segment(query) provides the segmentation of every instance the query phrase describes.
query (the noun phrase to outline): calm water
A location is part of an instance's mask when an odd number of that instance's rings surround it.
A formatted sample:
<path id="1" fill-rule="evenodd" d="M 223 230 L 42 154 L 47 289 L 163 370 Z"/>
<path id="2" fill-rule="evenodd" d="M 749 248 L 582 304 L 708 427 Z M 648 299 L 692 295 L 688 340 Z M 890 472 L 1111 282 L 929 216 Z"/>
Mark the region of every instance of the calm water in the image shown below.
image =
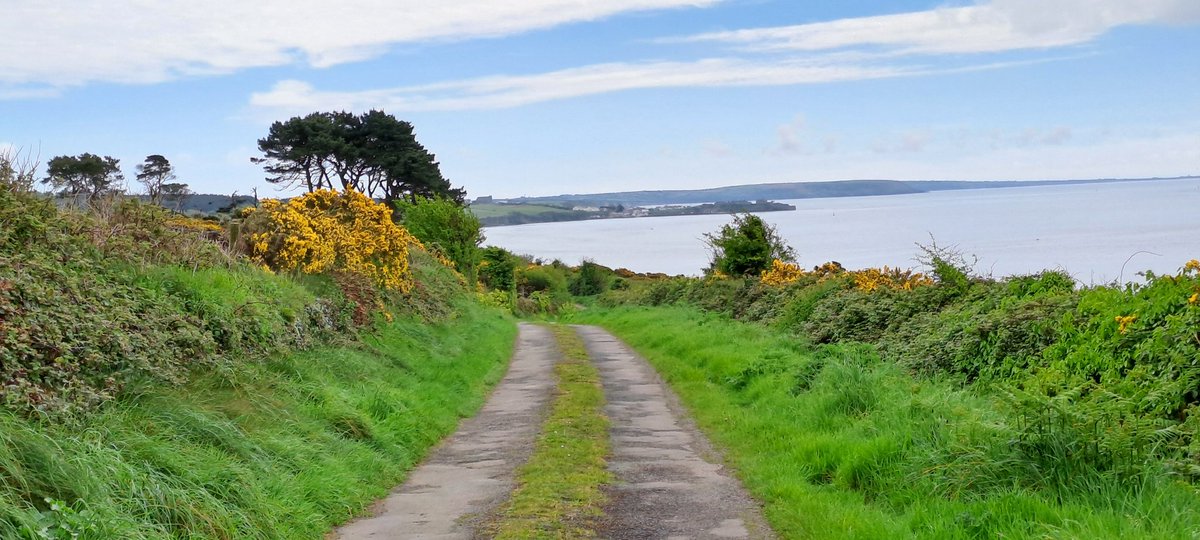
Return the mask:
<path id="1" fill-rule="evenodd" d="M 917 243 L 928 244 L 932 235 L 940 246 L 952 246 L 978 257 L 977 272 L 999 276 L 1036 272 L 1042 269 L 1063 269 L 1085 284 L 1135 279 L 1138 271 L 1175 272 L 1190 258 L 1200 257 L 1200 178 L 1181 180 L 957 191 L 891 196 L 795 200 L 796 211 L 761 214 L 794 246 L 804 267 L 835 260 L 850 268 L 873 266 L 916 266 Z M 707 264 L 710 256 L 701 236 L 730 221 L 726 215 L 597 220 L 487 228 L 487 243 L 548 260 L 559 259 L 574 265 L 586 257 L 609 267 L 625 267 L 636 271 L 698 275 Z"/>

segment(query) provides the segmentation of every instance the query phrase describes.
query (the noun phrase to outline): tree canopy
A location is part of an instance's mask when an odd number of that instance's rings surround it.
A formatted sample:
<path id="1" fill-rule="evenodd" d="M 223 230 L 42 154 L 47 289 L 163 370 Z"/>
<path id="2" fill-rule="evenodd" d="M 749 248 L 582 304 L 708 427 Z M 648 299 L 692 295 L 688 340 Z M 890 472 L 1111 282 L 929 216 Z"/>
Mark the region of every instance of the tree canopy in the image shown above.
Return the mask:
<path id="1" fill-rule="evenodd" d="M 137 165 L 137 180 L 145 186 L 151 202 L 158 204 L 163 194 L 165 185 L 173 182 L 176 178 L 173 165 L 162 155 L 155 154 L 147 156 L 142 164 Z"/>
<path id="2" fill-rule="evenodd" d="M 358 115 L 347 112 L 318 112 L 272 124 L 267 136 L 257 142 L 263 157 L 252 158 L 252 162 L 263 166 L 269 182 L 290 187 L 301 186 L 310 192 L 320 189 L 353 189 L 374 198 L 380 198 L 389 204 L 401 199 L 414 201 L 419 197 L 443 197 L 462 203 L 464 190 L 454 188 L 442 175 L 434 155 L 417 141 L 411 124 L 378 109 Z"/>
<path id="3" fill-rule="evenodd" d="M 723 273 L 730 276 L 757 276 L 769 267 L 774 259 L 785 261 L 793 261 L 795 257 L 794 249 L 788 246 L 772 225 L 766 223 L 758 216 L 749 213 L 735 215 L 732 223 L 724 225 L 718 232 L 705 234 L 705 241 L 710 247 L 713 257 L 709 271 Z"/>
<path id="4" fill-rule="evenodd" d="M 58 156 L 47 161 L 47 176 L 42 183 L 51 185 L 61 195 L 73 196 L 86 195 L 89 201 L 94 201 L 105 194 L 113 192 L 124 179 L 119 167 L 119 160 L 108 156 L 103 157 L 88 153 L 84 153 L 77 156 Z"/>

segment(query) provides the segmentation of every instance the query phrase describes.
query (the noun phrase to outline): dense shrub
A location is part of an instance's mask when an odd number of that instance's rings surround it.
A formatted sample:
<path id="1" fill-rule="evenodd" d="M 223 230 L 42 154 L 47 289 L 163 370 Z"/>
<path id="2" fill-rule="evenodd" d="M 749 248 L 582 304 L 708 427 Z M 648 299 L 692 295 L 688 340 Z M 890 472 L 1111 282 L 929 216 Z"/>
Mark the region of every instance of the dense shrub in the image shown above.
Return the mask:
<path id="1" fill-rule="evenodd" d="M 57 414 L 93 407 L 112 397 L 139 377 L 178 383 L 191 367 L 210 365 L 218 344 L 204 329 L 203 322 L 185 310 L 171 298 L 146 294 L 126 277 L 96 267 L 94 260 L 62 262 L 46 256 L 22 256 L 0 255 L 0 380 L 3 405 L 11 410 Z"/>
<path id="2" fill-rule="evenodd" d="M 1029 476 L 1052 475 L 1058 485 L 1081 466 L 1100 474 L 1140 474 L 1144 463 L 1168 464 L 1176 474 L 1200 480 L 1200 349 L 1200 261 L 1190 261 L 1177 275 L 1146 275 L 1146 283 L 1078 289 L 1067 274 L 1051 271 L 999 280 L 974 278 L 960 260 L 933 258 L 933 284 L 906 272 L 844 271 L 832 264 L 783 279 L 724 279 L 706 278 L 634 279 L 632 289 L 605 293 L 602 305 L 634 304 L 657 305 L 681 303 L 746 321 L 757 321 L 796 333 L 809 342 L 821 344 L 867 343 L 877 347 L 881 357 L 915 373 L 952 379 L 983 390 L 1021 397 L 1008 399 L 1011 414 L 1022 419 L 1022 432 L 1002 434 L 1031 442 L 1010 449 L 1023 454 L 1006 458 L 1038 463 Z M 1064 449 L 1090 443 L 1090 453 L 1068 457 Z M 1037 429 L 1061 434 L 1061 439 L 1030 439 Z M 865 275 L 876 286 L 862 286 Z"/>
<path id="3" fill-rule="evenodd" d="M 595 296 L 610 289 L 613 282 L 613 271 L 594 262 L 585 260 L 580 266 L 570 281 L 568 288 L 571 293 L 577 296 Z"/>
<path id="4" fill-rule="evenodd" d="M 516 288 L 516 268 L 519 259 L 513 254 L 505 249 L 492 246 L 483 249 L 478 269 L 479 280 L 484 285 L 492 290 L 508 292 L 514 292 Z"/>
<path id="5" fill-rule="evenodd" d="M 455 269 L 465 276 L 469 284 L 476 281 L 476 269 L 480 261 L 480 245 L 484 239 L 480 221 L 469 209 L 451 199 L 439 198 L 432 199 L 418 198 L 416 202 L 402 200 L 397 202 L 397 211 L 405 228 L 416 237 L 428 248 L 450 259 L 454 264 Z"/>
<path id="6" fill-rule="evenodd" d="M 718 232 L 705 234 L 705 240 L 712 252 L 712 259 L 708 271 L 736 277 L 747 276 L 757 276 L 769 268 L 773 260 L 792 261 L 795 257 L 794 251 L 785 242 L 772 225 L 766 223 L 758 216 L 751 214 L 739 214 L 734 216 L 732 223 L 724 225 Z"/>
<path id="7" fill-rule="evenodd" d="M 381 288 L 406 291 L 413 285 L 408 266 L 408 250 L 415 242 L 413 236 L 393 222 L 390 208 L 354 191 L 317 190 L 285 202 L 272 199 L 264 200 L 260 209 L 248 208 L 243 225 L 244 248 L 250 257 L 275 271 L 297 271 L 309 274 L 319 274 L 335 270 L 360 274 L 369 277 Z"/>

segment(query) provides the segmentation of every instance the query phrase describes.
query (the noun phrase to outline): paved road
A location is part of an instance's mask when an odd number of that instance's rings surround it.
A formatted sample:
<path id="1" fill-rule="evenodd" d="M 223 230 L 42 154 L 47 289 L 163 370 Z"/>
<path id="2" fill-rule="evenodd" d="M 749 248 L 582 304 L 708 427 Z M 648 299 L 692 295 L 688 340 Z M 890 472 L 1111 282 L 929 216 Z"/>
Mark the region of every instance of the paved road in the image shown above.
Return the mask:
<path id="1" fill-rule="evenodd" d="M 704 436 L 693 426 L 677 399 L 648 364 L 610 334 L 598 327 L 575 327 L 600 372 L 607 402 L 604 413 L 611 419 L 612 455 L 608 464 L 618 481 L 608 489 L 611 498 L 601 522 L 600 538 L 616 540 L 643 539 L 687 540 L 692 539 L 774 539 L 756 504 L 724 467 Z M 415 469 L 404 483 L 373 509 L 375 515 L 348 523 L 330 535 L 341 540 L 390 539 L 471 539 L 487 537 L 480 530 L 490 516 L 508 497 L 514 486 L 515 469 L 528 460 L 554 390 L 553 367 L 560 357 L 553 333 L 544 327 L 522 324 L 511 366 L 480 413 L 462 423 L 458 431 L 435 450 L 426 462 Z"/>
<path id="2" fill-rule="evenodd" d="M 576 327 L 601 375 L 607 402 L 604 413 L 610 418 L 613 454 L 608 465 L 619 481 L 610 490 L 611 501 L 605 512 L 599 537 L 616 540 L 637 539 L 771 539 L 775 537 L 766 524 L 759 507 L 721 464 L 720 457 L 688 418 L 678 400 L 647 362 L 613 336 L 600 328 L 583 326 Z"/>
<path id="3" fill-rule="evenodd" d="M 490 512 L 506 500 L 514 485 L 514 470 L 528 460 L 535 439 L 548 408 L 555 382 L 552 368 L 559 356 L 553 333 L 544 327 L 521 324 L 515 353 L 506 376 L 498 383 L 487 403 L 478 415 L 461 423 L 458 431 L 440 445 L 425 462 L 414 470 L 403 484 L 374 508 L 374 516 L 353 521 L 336 530 L 333 537 L 345 540 L 384 539 L 468 539 L 481 537 L 476 530 Z"/>

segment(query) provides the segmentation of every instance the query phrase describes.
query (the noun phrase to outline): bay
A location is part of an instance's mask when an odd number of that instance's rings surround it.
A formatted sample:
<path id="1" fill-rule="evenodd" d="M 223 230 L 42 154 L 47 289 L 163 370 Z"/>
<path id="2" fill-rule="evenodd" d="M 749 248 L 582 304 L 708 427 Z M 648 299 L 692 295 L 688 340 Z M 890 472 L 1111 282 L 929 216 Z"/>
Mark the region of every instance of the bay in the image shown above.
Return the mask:
<path id="1" fill-rule="evenodd" d="M 799 262 L 806 267 L 836 260 L 848 268 L 882 266 L 917 267 L 918 244 L 929 245 L 933 241 L 977 258 L 975 273 L 997 277 L 1032 273 L 1045 269 L 1063 269 L 1084 285 L 1136 280 L 1138 271 L 1175 272 L 1189 259 L 1200 257 L 1200 178 L 954 191 L 902 195 L 791 200 L 797 211 L 761 213 L 797 251 Z M 702 236 L 731 221 L 728 215 L 611 219 L 486 228 L 487 243 L 548 261 L 558 259 L 574 265 L 586 258 L 613 268 L 623 267 L 639 272 L 699 275 L 711 258 Z"/>

